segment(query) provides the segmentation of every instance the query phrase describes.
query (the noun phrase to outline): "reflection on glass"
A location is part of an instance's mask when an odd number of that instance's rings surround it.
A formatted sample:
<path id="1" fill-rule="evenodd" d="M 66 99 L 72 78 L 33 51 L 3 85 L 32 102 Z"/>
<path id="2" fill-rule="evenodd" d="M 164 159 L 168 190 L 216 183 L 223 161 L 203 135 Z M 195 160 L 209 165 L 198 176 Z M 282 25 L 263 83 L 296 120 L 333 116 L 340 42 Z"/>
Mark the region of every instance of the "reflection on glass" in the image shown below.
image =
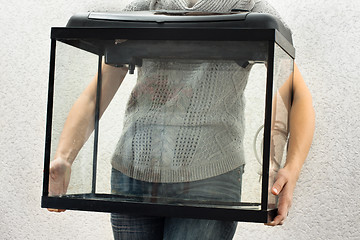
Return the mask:
<path id="1" fill-rule="evenodd" d="M 265 112 L 265 103 L 266 83 L 267 69 L 264 63 L 259 64 L 254 64 L 250 73 L 249 80 L 244 93 L 246 104 L 244 115 L 245 119 L 245 131 L 244 144 L 246 164 L 245 167 L 244 178 L 242 192 L 242 201 L 246 202 L 259 203 L 261 202 L 262 181 L 261 180 L 263 155 L 262 157 L 263 145 L 263 131 Z"/>

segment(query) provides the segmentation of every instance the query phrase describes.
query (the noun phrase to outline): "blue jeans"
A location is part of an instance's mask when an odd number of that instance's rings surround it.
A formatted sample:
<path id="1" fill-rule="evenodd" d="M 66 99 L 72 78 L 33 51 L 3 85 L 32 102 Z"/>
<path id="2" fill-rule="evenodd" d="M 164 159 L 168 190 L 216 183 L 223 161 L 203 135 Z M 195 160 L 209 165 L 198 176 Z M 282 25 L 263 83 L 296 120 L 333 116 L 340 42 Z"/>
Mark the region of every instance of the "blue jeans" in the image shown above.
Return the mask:
<path id="1" fill-rule="evenodd" d="M 164 217 L 143 217 L 113 213 L 112 212 L 111 217 L 114 239 L 131 240 L 161 239 L 172 240 L 212 240 L 220 240 L 232 239 L 236 229 L 237 222 L 233 221 L 226 221 Z M 111 187 L 114 194 L 146 196 L 158 196 L 171 198 L 195 200 L 209 200 L 239 202 L 241 195 L 241 189 L 242 177 L 244 166 L 242 166 L 225 174 L 198 181 L 179 183 L 153 183 L 141 181 L 131 178 L 112 168 L 111 183 Z"/>

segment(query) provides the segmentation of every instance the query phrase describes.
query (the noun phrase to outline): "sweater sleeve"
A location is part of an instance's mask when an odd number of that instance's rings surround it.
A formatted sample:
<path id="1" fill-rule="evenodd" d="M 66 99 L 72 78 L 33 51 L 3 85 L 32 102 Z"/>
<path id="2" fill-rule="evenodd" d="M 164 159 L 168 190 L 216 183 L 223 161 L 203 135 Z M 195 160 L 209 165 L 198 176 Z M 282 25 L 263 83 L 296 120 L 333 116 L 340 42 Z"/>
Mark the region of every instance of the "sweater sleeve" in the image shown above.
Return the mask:
<path id="1" fill-rule="evenodd" d="M 270 14 L 278 18 L 291 33 L 291 30 L 287 24 L 283 20 L 280 15 L 270 3 L 267 2 L 269 1 L 263 0 L 256 0 L 253 8 L 251 11 L 251 12 L 266 13 Z"/>

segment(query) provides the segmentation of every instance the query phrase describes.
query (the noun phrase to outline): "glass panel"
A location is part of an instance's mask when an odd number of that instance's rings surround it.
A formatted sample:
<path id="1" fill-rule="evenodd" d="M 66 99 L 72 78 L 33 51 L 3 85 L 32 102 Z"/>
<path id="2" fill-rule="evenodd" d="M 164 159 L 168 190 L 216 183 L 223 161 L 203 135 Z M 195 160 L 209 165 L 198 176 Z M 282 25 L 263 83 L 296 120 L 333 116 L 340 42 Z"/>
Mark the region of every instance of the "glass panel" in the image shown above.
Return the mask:
<path id="1" fill-rule="evenodd" d="M 57 41 L 56 44 L 56 59 L 53 106 L 53 114 L 51 144 L 51 166 L 53 166 L 50 177 L 56 178 L 60 182 L 60 172 L 64 171 L 63 163 L 58 156 L 58 155 L 77 157 L 71 169 L 71 178 L 67 192 L 68 194 L 81 193 L 87 193 L 91 192 L 92 165 L 93 151 L 93 135 L 91 135 L 78 154 L 73 154 L 78 142 L 73 140 L 73 134 L 78 134 L 77 139 L 86 139 L 88 135 L 79 131 L 70 130 L 67 134 L 63 134 L 61 144 L 59 146 L 59 140 L 68 115 L 70 110 L 80 95 L 89 84 L 97 72 L 98 58 L 97 56 Z M 60 185 L 52 185 L 50 195 L 61 195 L 65 193 Z M 73 111 L 72 114 L 77 115 L 81 113 L 78 111 Z M 66 127 L 71 128 L 71 123 L 68 122 Z M 50 179 L 50 184 L 56 184 L 56 182 Z M 94 117 L 91 116 L 92 126 Z M 88 133 L 90 135 L 91 129 Z"/>
<path id="2" fill-rule="evenodd" d="M 111 188 L 110 184 L 111 174 L 111 160 L 116 148 L 117 143 L 122 133 L 124 116 L 126 105 L 129 99 L 131 91 L 136 83 L 137 71 L 133 74 L 127 74 L 124 79 L 101 118 L 99 129 L 98 152 L 96 192 L 104 194 L 111 194 Z M 121 76 L 126 72 L 127 68 L 123 71 L 119 68 L 108 65 L 104 65 L 103 76 L 103 86 L 106 85 L 107 80 L 111 79 L 111 89 L 117 89 L 117 85 L 122 78 Z M 108 78 L 109 72 L 114 73 L 113 78 Z M 110 95 L 103 91 L 102 96 Z"/>
<path id="3" fill-rule="evenodd" d="M 292 95 L 293 67 L 293 59 L 279 46 L 275 43 L 274 56 L 274 82 L 272 119 L 271 134 L 270 162 L 269 177 L 269 188 L 273 185 L 276 175 L 279 170 L 284 164 L 286 160 L 287 141 L 289 129 L 289 116 L 290 112 Z M 274 196 L 269 189 L 269 195 L 268 208 L 272 209 L 277 207 L 277 197 Z"/>
<path id="4" fill-rule="evenodd" d="M 259 137 L 258 131 L 264 123 L 266 69 L 265 65 L 268 46 L 266 42 L 240 42 L 128 41 L 117 39 L 112 46 L 106 49 L 103 77 L 103 97 L 117 88 L 117 84 L 123 73 L 119 65 L 137 65 L 137 75 L 128 74 L 100 121 L 100 130 L 97 178 L 97 193 L 113 194 L 113 200 L 133 199 L 138 201 L 192 205 L 215 206 L 233 208 L 259 209 L 261 199 L 260 162 L 261 156 L 256 157 L 256 151 L 261 152 L 256 146 Z M 244 163 L 246 172 L 242 175 Z"/>

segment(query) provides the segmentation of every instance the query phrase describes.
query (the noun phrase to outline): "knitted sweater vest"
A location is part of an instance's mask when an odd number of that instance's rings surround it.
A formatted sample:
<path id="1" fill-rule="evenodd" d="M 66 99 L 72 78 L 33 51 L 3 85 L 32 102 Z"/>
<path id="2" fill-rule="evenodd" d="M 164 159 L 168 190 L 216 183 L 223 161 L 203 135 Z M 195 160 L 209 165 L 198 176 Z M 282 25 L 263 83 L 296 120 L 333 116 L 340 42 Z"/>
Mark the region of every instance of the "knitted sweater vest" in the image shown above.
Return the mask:
<path id="1" fill-rule="evenodd" d="M 131 94 L 126 110 L 123 131 L 112 158 L 112 166 L 116 169 L 133 178 L 144 181 L 165 183 L 195 181 L 223 174 L 245 164 L 243 148 L 244 124 L 244 104 L 243 93 L 246 86 L 251 66 L 243 68 L 233 61 L 208 61 L 160 60 L 144 59 L 143 66 L 139 68 L 137 82 Z M 256 8 L 254 0 L 199 0 L 193 7 L 189 8 L 187 0 L 146 0 L 133 2 L 127 6 L 126 10 L 156 10 L 160 9 L 175 10 L 186 10 L 216 12 L 227 12 L 234 8 L 250 10 Z"/>

